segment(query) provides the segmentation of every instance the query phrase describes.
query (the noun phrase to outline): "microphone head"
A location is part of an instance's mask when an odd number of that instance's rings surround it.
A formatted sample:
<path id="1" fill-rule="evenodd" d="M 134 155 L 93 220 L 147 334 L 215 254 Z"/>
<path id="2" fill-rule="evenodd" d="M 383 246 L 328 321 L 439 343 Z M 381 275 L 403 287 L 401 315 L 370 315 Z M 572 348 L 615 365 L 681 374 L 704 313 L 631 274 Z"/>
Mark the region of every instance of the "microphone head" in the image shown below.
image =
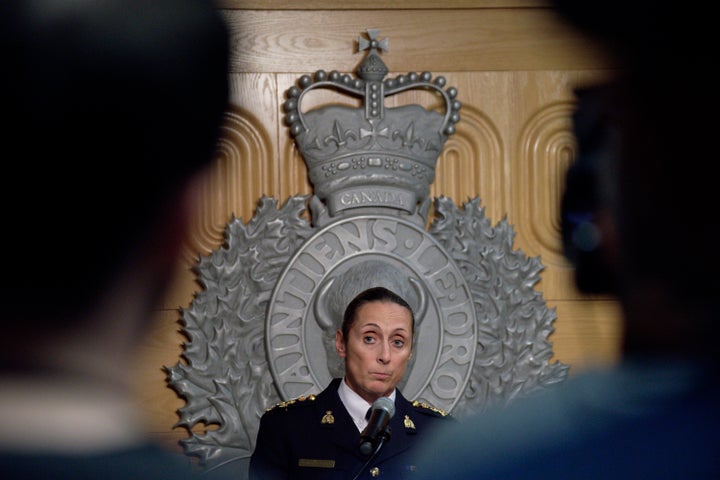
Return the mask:
<path id="1" fill-rule="evenodd" d="M 385 440 L 389 439 L 390 433 L 389 421 L 395 413 L 395 406 L 393 401 L 387 397 L 380 397 L 373 402 L 370 410 L 369 423 L 361 433 L 360 438 L 360 450 L 363 455 L 370 455 L 374 449 L 379 448 Z"/>
<path id="2" fill-rule="evenodd" d="M 380 397 L 374 401 L 371 408 L 374 410 L 378 409 L 385 410 L 387 413 L 389 418 L 392 418 L 395 412 L 395 404 L 390 398 L 386 397 Z"/>

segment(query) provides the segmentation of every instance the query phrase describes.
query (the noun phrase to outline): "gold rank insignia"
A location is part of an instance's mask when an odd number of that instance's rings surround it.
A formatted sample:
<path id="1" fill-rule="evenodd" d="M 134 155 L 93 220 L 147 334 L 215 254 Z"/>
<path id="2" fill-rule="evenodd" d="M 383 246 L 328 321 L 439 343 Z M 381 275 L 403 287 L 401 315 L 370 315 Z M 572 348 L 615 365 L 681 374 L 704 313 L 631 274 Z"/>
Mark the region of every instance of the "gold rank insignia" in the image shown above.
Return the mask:
<path id="1" fill-rule="evenodd" d="M 410 419 L 408 415 L 405 415 L 404 422 L 404 426 L 406 429 L 413 430 L 416 428 L 414 422 Z"/>
<path id="2" fill-rule="evenodd" d="M 321 424 L 334 424 L 334 417 L 331 410 L 327 410 L 321 421 Z"/>
<path id="3" fill-rule="evenodd" d="M 415 401 L 412 402 L 413 407 L 425 409 L 436 413 L 442 416 L 446 416 L 449 414 L 443 410 L 440 409 L 426 403 L 415 400 Z"/>
<path id="4" fill-rule="evenodd" d="M 295 404 L 301 403 L 309 401 L 314 401 L 317 397 L 313 394 L 307 396 L 302 396 L 292 399 L 280 402 L 266 409 L 268 412 L 273 410 L 278 409 L 286 408 Z"/>

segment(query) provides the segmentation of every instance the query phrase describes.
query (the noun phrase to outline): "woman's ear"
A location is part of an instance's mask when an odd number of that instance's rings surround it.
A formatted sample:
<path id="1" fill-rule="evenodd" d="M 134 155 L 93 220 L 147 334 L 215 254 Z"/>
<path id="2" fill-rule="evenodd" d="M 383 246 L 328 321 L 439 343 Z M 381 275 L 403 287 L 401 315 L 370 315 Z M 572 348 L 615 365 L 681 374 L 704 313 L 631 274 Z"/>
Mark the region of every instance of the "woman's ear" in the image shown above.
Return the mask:
<path id="1" fill-rule="evenodd" d="M 341 358 L 346 358 L 346 345 L 344 337 L 341 330 L 336 330 L 335 342 L 336 350 L 338 354 Z"/>

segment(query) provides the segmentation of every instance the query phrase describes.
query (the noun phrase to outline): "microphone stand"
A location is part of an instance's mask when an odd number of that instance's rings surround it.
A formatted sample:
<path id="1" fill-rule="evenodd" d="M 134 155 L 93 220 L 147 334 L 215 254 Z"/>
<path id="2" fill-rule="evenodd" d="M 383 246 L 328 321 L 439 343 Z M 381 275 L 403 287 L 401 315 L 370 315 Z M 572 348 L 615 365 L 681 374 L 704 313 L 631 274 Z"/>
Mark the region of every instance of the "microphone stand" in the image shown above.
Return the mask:
<path id="1" fill-rule="evenodd" d="M 377 445 L 372 453 L 361 467 L 354 476 L 352 480 L 357 480 L 363 472 L 377 455 L 387 440 L 389 440 L 391 435 L 391 429 L 388 425 L 388 427 L 380 432 L 379 432 Z"/>

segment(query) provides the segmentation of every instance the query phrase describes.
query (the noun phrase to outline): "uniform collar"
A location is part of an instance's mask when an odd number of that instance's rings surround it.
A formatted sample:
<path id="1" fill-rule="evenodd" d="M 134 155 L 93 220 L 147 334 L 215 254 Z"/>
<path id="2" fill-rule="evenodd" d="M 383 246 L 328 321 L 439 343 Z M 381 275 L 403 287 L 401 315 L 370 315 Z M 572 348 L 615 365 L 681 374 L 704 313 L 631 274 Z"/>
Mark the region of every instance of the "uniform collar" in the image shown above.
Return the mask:
<path id="1" fill-rule="evenodd" d="M 367 426 L 366 414 L 372 405 L 361 397 L 353 390 L 349 387 L 344 378 L 339 383 L 338 394 L 345 408 L 360 432 Z M 395 403 L 396 393 L 397 390 L 395 388 L 389 396 L 389 398 Z"/>

